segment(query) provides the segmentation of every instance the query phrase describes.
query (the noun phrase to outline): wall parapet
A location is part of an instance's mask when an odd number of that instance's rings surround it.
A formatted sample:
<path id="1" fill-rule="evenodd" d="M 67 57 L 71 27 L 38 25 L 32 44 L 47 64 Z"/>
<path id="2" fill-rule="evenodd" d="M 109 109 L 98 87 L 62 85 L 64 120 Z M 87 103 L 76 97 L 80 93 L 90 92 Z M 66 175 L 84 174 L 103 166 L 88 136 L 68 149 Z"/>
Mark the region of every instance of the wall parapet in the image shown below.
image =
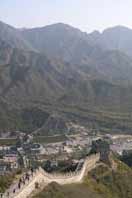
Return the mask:
<path id="1" fill-rule="evenodd" d="M 78 183 L 82 182 L 83 179 L 86 174 L 91 170 L 96 167 L 96 163 L 100 160 L 100 154 L 98 153 L 87 157 L 84 162 L 82 167 L 81 170 L 67 173 L 65 174 L 56 174 L 58 173 L 52 174 L 47 172 L 40 167 L 39 168 L 29 180 L 24 186 L 20 189 L 17 188 L 16 192 L 12 194 L 11 192 L 10 196 L 7 196 L 7 195 L 9 191 L 12 192 L 13 187 L 6 192 L 3 197 L 4 198 L 26 198 L 30 196 L 31 194 L 35 189 L 35 184 L 37 183 L 41 185 L 45 186 L 52 182 L 56 182 L 61 185 L 74 183 Z"/>
<path id="2" fill-rule="evenodd" d="M 58 173 L 54 173 L 52 174 L 47 172 L 40 167 L 39 169 L 43 175 L 49 179 L 53 180 L 53 181 L 57 179 L 67 179 L 75 177 L 81 175 L 83 173 L 84 175 L 84 172 L 87 172 L 92 169 L 98 160 L 99 162 L 100 156 L 100 154 L 98 153 L 87 157 L 84 162 L 83 167 L 80 169 L 82 170 L 71 172 L 64 174 L 59 173 L 58 175 Z"/>

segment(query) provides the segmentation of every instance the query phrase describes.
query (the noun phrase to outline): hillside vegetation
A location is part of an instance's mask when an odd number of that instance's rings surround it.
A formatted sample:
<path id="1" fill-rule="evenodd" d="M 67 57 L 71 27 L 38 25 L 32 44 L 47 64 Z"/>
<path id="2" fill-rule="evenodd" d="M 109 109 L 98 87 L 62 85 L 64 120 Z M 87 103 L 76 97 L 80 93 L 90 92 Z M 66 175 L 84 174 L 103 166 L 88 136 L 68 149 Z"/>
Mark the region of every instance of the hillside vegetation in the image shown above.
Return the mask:
<path id="1" fill-rule="evenodd" d="M 53 132 L 48 128 L 47 119 L 53 115 L 58 115 L 63 118 L 62 125 L 62 130 L 56 128 L 54 133 L 66 133 L 65 127 L 67 120 L 73 120 L 85 124 L 91 125 L 92 128 L 96 128 L 103 132 L 120 132 L 131 133 L 132 127 L 132 80 L 131 76 L 132 72 L 132 58 L 130 52 L 132 30 L 122 27 L 116 27 L 108 30 L 103 33 L 95 32 L 90 34 L 84 33 L 77 29 L 65 24 L 56 24 L 40 28 L 20 30 L 0 22 L 0 131 L 21 130 L 21 131 L 30 132 L 42 127 L 42 135 L 53 134 Z M 109 36 L 113 42 L 109 43 Z M 119 32 L 120 39 L 116 36 Z M 56 116 L 56 120 L 60 117 Z"/>
<path id="2" fill-rule="evenodd" d="M 104 164 L 103 166 L 103 164 L 99 166 L 95 169 L 91 171 L 85 179 L 83 184 L 74 185 L 60 186 L 59 185 L 54 183 L 45 188 L 43 192 L 42 192 L 33 198 L 73 198 L 77 197 L 78 198 L 82 197 L 83 198 L 131 198 L 132 196 L 132 187 L 131 183 L 132 179 L 132 171 L 128 166 L 121 162 L 117 160 L 116 161 L 117 165 L 117 169 L 113 170 L 108 166 Z"/>

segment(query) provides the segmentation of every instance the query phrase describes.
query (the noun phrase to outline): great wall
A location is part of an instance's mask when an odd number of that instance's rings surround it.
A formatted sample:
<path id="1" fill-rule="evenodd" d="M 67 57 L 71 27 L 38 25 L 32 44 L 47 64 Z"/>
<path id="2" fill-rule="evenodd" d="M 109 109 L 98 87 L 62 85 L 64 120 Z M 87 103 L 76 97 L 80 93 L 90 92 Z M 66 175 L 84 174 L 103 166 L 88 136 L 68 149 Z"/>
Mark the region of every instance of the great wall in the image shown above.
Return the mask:
<path id="1" fill-rule="evenodd" d="M 43 186 L 43 188 L 47 185 L 52 182 L 55 182 L 61 185 L 76 183 L 80 183 L 84 180 L 83 179 L 87 174 L 90 171 L 94 168 L 95 168 L 100 159 L 100 154 L 94 154 L 86 158 L 82 167 L 81 170 L 64 174 L 52 174 L 48 173 L 45 171 L 40 167 L 39 168 L 32 176 L 29 180 L 25 182 L 25 186 L 24 184 L 20 189 L 16 188 L 17 185 L 16 183 L 15 185 L 10 187 L 3 195 L 2 198 L 29 198 L 31 194 L 35 191 L 35 184 L 37 183 L 42 186 Z M 15 187 L 16 189 L 14 193 L 13 190 Z"/>

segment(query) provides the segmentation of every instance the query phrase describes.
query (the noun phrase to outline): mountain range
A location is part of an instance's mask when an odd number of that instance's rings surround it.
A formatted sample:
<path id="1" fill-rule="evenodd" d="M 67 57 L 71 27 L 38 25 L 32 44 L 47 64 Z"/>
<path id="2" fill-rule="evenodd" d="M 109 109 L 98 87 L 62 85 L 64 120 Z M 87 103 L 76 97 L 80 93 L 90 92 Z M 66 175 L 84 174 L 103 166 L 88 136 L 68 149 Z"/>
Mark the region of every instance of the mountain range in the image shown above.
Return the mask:
<path id="1" fill-rule="evenodd" d="M 61 115 L 67 119 L 79 121 L 89 125 L 92 123 L 93 127 L 97 126 L 100 130 L 105 131 L 110 130 L 111 132 L 118 131 L 125 131 L 130 133 L 132 128 L 131 120 L 132 104 L 132 42 L 132 30 L 125 27 L 119 26 L 106 29 L 101 33 L 97 31 L 88 34 L 68 25 L 60 23 L 39 28 L 27 29 L 17 29 L 0 21 L 0 131 L 15 130 L 21 130 L 30 132 L 43 126 L 47 118 L 55 113 Z"/>

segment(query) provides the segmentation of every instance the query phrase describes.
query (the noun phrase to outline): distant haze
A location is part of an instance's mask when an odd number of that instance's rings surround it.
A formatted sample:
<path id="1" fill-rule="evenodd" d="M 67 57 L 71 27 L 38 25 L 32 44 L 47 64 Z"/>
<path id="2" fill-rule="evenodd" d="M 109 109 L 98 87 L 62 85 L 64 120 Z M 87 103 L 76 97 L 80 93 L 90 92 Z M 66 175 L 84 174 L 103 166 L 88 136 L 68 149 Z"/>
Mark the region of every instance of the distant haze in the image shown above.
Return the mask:
<path id="1" fill-rule="evenodd" d="M 27 27 L 27 28 L 31 27 L 44 26 L 50 24 L 61 22 L 77 27 L 83 31 L 90 32 L 97 29 L 101 31 L 106 28 L 111 26 L 122 25 L 132 28 L 132 16 L 131 12 L 132 6 L 132 1 L 130 0 L 90 0 L 21 0 L 23 1 L 17 0 L 0 0 L 0 20 L 19 28 Z"/>

